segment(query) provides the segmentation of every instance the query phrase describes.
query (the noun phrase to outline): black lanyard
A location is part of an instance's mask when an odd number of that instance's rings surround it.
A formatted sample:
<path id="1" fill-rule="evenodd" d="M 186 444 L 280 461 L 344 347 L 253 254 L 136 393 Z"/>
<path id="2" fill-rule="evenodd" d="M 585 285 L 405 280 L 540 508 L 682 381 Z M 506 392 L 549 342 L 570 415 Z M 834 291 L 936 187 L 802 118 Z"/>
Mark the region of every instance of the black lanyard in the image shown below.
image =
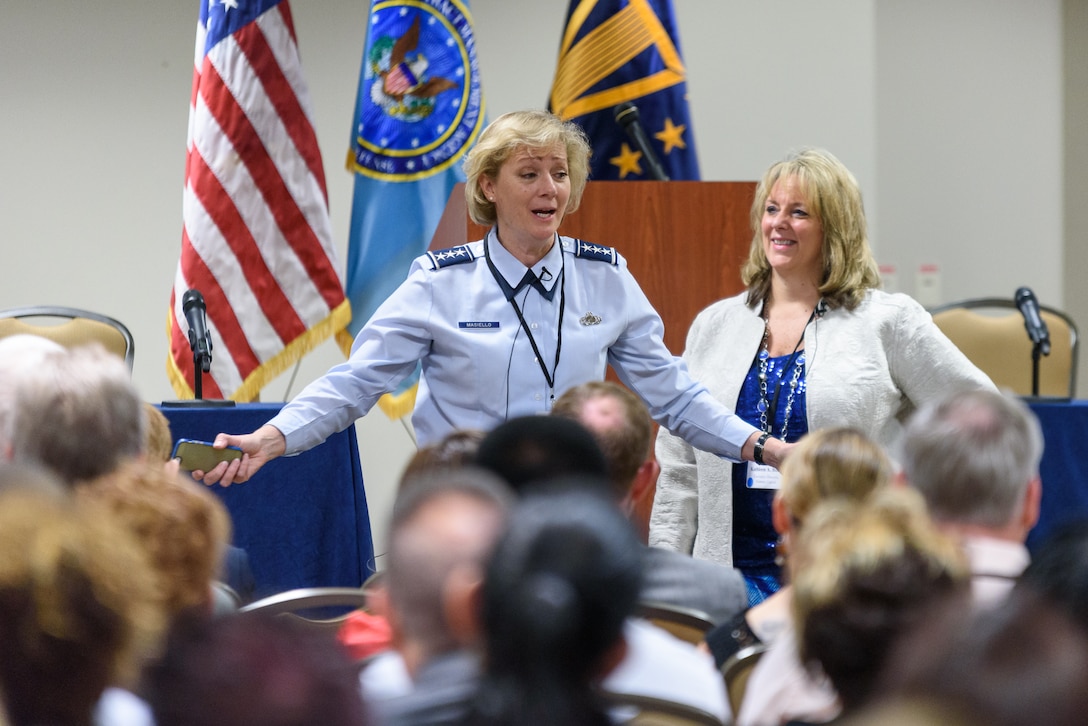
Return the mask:
<path id="1" fill-rule="evenodd" d="M 507 284 L 495 266 L 490 256 L 487 236 L 484 240 L 485 259 L 493 276 L 503 290 L 508 301 L 512 306 L 517 316 L 522 329 L 526 334 L 541 370 L 551 391 L 551 396 L 554 400 L 555 376 L 560 359 L 562 340 L 562 324 L 565 308 L 565 259 L 560 248 L 561 267 L 557 283 L 560 287 L 560 301 L 557 331 L 557 343 L 554 364 L 550 374 L 533 335 L 515 298 L 517 292 Z"/>

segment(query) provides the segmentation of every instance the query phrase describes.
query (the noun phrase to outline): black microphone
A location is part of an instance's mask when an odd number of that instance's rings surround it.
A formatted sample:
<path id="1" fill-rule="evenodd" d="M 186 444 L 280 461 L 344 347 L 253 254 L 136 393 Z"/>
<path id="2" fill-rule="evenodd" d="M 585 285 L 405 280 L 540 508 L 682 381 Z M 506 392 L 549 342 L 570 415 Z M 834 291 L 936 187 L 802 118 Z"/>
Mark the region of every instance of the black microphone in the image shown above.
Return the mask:
<path id="1" fill-rule="evenodd" d="M 1039 304 L 1033 291 L 1027 287 L 1019 287 L 1016 292 L 1014 298 L 1016 304 L 1024 318 L 1027 332 L 1032 342 L 1040 347 L 1042 355 L 1050 355 L 1050 341 L 1048 328 L 1041 316 Z"/>
<path id="2" fill-rule="evenodd" d="M 648 176 L 654 180 L 665 181 L 669 180 L 668 176 L 653 150 L 643 128 L 639 121 L 639 112 L 637 107 L 628 101 L 614 107 L 613 111 L 615 121 L 624 128 L 627 135 L 638 151 L 640 151 L 647 164 Z"/>
<path id="3" fill-rule="evenodd" d="M 550 281 L 553 277 L 552 273 L 545 267 L 547 266 L 542 266 L 541 271 L 540 280 L 545 281 Z"/>
<path id="4" fill-rule="evenodd" d="M 209 372 L 211 364 L 211 352 L 212 344 L 206 318 L 206 307 L 204 299 L 201 293 L 193 288 L 184 293 L 182 301 L 182 310 L 189 326 L 188 338 L 195 359 L 200 359 L 202 372 Z"/>

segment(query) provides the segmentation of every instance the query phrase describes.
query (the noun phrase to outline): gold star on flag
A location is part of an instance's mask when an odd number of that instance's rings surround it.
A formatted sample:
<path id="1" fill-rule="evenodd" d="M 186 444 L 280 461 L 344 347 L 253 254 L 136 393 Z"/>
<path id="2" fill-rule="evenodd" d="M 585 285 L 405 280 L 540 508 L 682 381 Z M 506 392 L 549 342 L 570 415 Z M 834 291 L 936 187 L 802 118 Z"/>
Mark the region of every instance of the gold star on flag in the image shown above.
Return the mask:
<path id="1" fill-rule="evenodd" d="M 683 134 L 686 129 L 686 125 L 674 125 L 671 118 L 666 118 L 664 129 L 653 136 L 658 139 L 664 144 L 665 154 L 669 154 L 673 148 L 677 147 L 684 150 L 687 146 L 682 137 Z"/>
<path id="2" fill-rule="evenodd" d="M 627 143 L 623 143 L 621 149 L 621 155 L 610 158 L 610 162 L 618 168 L 620 180 L 625 178 L 628 173 L 637 174 L 641 174 L 642 172 L 639 162 L 643 153 L 636 151 L 632 151 Z"/>

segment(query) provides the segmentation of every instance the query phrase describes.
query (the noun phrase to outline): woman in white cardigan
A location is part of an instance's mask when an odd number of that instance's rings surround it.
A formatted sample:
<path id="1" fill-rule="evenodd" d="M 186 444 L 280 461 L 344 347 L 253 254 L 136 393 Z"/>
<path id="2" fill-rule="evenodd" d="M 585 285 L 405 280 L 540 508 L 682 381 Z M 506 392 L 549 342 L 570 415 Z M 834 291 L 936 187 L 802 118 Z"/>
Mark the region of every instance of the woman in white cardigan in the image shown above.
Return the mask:
<path id="1" fill-rule="evenodd" d="M 860 190 L 852 174 L 830 152 L 807 149 L 771 166 L 758 186 L 751 213 L 754 235 L 742 275 L 748 291 L 711 305 L 697 316 L 689 331 L 684 357 L 694 378 L 706 385 L 717 399 L 769 435 L 793 443 L 808 431 L 831 426 L 853 426 L 887 447 L 897 437 L 902 419 L 917 405 L 950 389 L 994 386 L 936 327 L 928 313 L 909 296 L 878 291 L 879 275 L 868 241 Z M 777 483 L 777 472 L 754 464 L 733 465 L 662 430 L 655 449 L 662 469 L 650 523 L 650 544 L 733 565 L 744 573 L 753 605 L 778 588 L 779 568 L 775 563 L 776 534 L 771 523 L 770 505 Z"/>

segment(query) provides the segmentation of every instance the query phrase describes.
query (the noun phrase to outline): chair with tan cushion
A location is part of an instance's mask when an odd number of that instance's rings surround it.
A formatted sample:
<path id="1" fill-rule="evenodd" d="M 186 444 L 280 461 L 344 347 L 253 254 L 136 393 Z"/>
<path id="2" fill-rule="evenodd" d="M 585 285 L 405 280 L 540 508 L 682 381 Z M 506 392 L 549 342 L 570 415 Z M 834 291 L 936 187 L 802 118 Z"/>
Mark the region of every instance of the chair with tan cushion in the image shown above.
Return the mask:
<path id="1" fill-rule="evenodd" d="M 643 601 L 638 604 L 636 615 L 647 620 L 654 625 L 663 629 L 679 639 L 692 644 L 697 644 L 703 641 L 705 634 L 714 626 L 707 614 L 699 610 L 660 602 Z"/>
<path id="2" fill-rule="evenodd" d="M 1019 395 L 1032 395 L 1032 343 L 1026 331 L 1023 317 L 1012 299 L 996 298 L 977 298 L 952 303 L 930 309 L 933 320 L 951 341 L 1000 388 L 1007 388 Z M 1040 305 L 1041 315 L 1048 328 L 1051 344 L 1051 354 L 1040 357 L 1039 376 L 1039 396 L 1070 398 L 1074 397 L 1078 350 L 1077 326 L 1067 314 L 1051 307 Z"/>
<path id="3" fill-rule="evenodd" d="M 43 337 L 69 348 L 97 341 L 108 351 L 123 359 L 131 372 L 134 358 L 134 343 L 132 335 L 125 325 L 113 318 L 100 314 L 74 308 L 58 306 L 32 306 L 0 310 L 0 338 L 20 334 L 28 334 Z"/>

